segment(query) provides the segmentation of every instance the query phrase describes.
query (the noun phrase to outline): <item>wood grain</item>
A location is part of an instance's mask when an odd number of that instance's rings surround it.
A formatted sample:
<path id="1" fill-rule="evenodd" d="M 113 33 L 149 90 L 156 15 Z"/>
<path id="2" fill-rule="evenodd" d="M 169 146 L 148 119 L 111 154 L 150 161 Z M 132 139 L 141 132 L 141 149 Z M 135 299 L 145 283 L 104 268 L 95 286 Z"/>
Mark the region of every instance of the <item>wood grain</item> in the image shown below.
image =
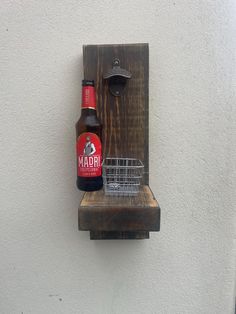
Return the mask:
<path id="1" fill-rule="evenodd" d="M 83 47 L 84 78 L 89 79 L 94 79 L 97 93 L 97 101 L 98 115 L 103 125 L 103 153 L 104 157 L 128 157 L 140 159 L 144 164 L 144 183 L 148 184 L 149 179 L 148 148 L 148 113 L 148 97 L 149 75 L 149 57 L 148 44 L 133 44 L 129 45 L 88 45 Z M 120 58 L 121 67 L 131 72 L 133 77 L 127 83 L 124 93 L 121 97 L 114 97 L 109 91 L 108 82 L 103 79 L 103 74 L 112 67 L 112 63 L 115 58 Z"/>
<path id="2" fill-rule="evenodd" d="M 102 148 L 103 146 L 103 158 L 108 157 L 127 157 L 140 159 L 144 165 L 144 172 L 143 185 L 140 192 L 137 196 L 105 196 L 103 190 L 93 192 L 85 193 L 82 199 L 79 209 L 79 230 L 90 230 L 90 239 L 145 239 L 149 238 L 149 231 L 160 231 L 160 208 L 148 185 L 149 181 L 149 106 L 148 102 L 149 70 L 149 51 L 148 44 L 130 44 L 128 45 L 87 45 L 83 47 L 84 78 L 94 80 L 96 89 L 97 110 L 99 118 L 103 125 Z M 103 74 L 112 68 L 112 63 L 115 58 L 120 59 L 120 66 L 132 73 L 132 78 L 128 80 L 122 96 L 118 97 L 113 96 L 109 91 L 108 81 L 103 79 Z"/>
<path id="3" fill-rule="evenodd" d="M 148 239 L 149 237 L 149 232 L 147 231 L 127 231 L 123 232 L 117 231 L 90 231 L 90 239 L 93 240 L 105 240 L 130 239 L 128 240 L 136 239 L 134 240 L 143 239 Z"/>
<path id="4" fill-rule="evenodd" d="M 102 191 L 98 191 L 90 193 L 85 193 L 80 205 L 79 216 L 79 226 L 80 230 L 107 231 L 158 231 L 160 227 L 159 225 L 160 219 L 160 208 L 149 187 L 147 186 L 143 186 L 140 193 L 136 196 L 128 197 L 115 197 L 105 196 Z"/>
<path id="5" fill-rule="evenodd" d="M 105 195 L 103 190 L 96 191 L 87 193 L 85 193 L 80 205 L 80 206 L 85 207 L 92 207 L 90 208 L 97 207 L 123 207 L 127 206 L 132 207 L 159 207 L 158 203 L 153 194 L 149 186 L 141 186 L 139 194 L 135 196 L 107 196 Z"/>

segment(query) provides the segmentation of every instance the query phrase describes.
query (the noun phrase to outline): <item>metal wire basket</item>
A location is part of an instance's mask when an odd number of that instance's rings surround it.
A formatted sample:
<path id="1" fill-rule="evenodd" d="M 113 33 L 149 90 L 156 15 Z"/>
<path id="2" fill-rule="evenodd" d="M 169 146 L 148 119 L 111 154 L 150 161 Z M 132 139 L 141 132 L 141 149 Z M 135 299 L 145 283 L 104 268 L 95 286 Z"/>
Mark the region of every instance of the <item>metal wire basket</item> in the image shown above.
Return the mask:
<path id="1" fill-rule="evenodd" d="M 130 196 L 138 194 L 143 172 L 144 165 L 140 160 L 131 158 L 106 158 L 103 162 L 103 180 L 105 192 L 106 195 L 115 195 Z"/>

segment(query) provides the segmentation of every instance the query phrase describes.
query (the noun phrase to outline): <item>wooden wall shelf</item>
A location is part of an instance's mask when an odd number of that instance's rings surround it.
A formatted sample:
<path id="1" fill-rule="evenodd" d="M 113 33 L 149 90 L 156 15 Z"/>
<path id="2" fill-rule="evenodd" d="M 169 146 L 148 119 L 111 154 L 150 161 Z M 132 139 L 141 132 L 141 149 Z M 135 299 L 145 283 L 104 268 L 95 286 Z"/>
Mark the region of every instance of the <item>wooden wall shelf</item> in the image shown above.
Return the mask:
<path id="1" fill-rule="evenodd" d="M 140 239 L 149 238 L 149 231 L 159 231 L 160 227 L 160 209 L 158 203 L 153 194 L 148 186 L 142 186 L 140 192 L 137 196 L 124 197 L 118 196 L 105 196 L 103 190 L 93 192 L 85 193 L 80 204 L 79 217 L 79 230 L 90 230 L 90 239 Z"/>
<path id="2" fill-rule="evenodd" d="M 149 77 L 149 55 L 148 44 L 126 44 L 124 45 L 87 45 L 83 47 L 83 56 L 84 78 L 95 80 L 95 86 L 97 94 L 97 107 L 98 115 L 103 125 L 103 136 L 102 140 L 103 152 L 103 157 L 115 157 L 136 158 L 142 161 L 144 165 L 144 176 L 140 193 L 136 196 L 105 196 L 103 190 L 92 192 L 86 192 L 83 197 L 79 209 L 79 230 L 90 230 L 90 239 L 144 239 L 149 238 L 149 231 L 160 231 L 160 207 L 149 187 L 149 108 L 148 99 Z M 104 73 L 109 73 L 116 58 L 120 60 L 120 66 L 127 71 L 132 74 L 131 79 L 127 80 L 125 88 L 118 97 L 114 96 L 109 90 L 109 80 L 103 80 Z"/>

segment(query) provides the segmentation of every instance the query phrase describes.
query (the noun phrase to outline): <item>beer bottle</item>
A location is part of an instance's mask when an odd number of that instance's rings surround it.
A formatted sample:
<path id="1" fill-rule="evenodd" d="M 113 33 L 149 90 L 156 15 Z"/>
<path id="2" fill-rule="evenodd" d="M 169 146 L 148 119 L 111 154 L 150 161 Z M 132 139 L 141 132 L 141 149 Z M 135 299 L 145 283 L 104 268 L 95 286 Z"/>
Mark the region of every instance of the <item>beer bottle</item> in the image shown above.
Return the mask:
<path id="1" fill-rule="evenodd" d="M 95 94 L 94 81 L 90 80 L 82 80 L 82 99 L 81 114 L 80 118 L 76 124 L 76 134 L 77 142 L 76 140 L 77 162 L 77 185 L 78 189 L 85 191 L 93 191 L 98 190 L 103 187 L 102 174 L 102 153 L 101 140 L 102 126 L 97 116 L 96 109 L 96 99 Z"/>

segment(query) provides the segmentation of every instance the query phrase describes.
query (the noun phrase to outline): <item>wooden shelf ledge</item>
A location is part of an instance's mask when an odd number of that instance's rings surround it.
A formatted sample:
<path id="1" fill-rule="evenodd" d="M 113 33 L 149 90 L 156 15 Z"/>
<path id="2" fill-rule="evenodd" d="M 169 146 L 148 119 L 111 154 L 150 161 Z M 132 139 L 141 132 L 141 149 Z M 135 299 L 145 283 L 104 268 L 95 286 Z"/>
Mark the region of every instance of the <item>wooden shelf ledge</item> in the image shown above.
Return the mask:
<path id="1" fill-rule="evenodd" d="M 92 192 L 87 192 L 84 194 L 79 207 L 79 230 L 90 231 L 90 239 L 142 239 L 149 238 L 149 231 L 160 231 L 160 208 L 149 186 L 145 185 L 141 187 L 140 192 L 137 196 L 106 196 L 103 190 Z"/>

